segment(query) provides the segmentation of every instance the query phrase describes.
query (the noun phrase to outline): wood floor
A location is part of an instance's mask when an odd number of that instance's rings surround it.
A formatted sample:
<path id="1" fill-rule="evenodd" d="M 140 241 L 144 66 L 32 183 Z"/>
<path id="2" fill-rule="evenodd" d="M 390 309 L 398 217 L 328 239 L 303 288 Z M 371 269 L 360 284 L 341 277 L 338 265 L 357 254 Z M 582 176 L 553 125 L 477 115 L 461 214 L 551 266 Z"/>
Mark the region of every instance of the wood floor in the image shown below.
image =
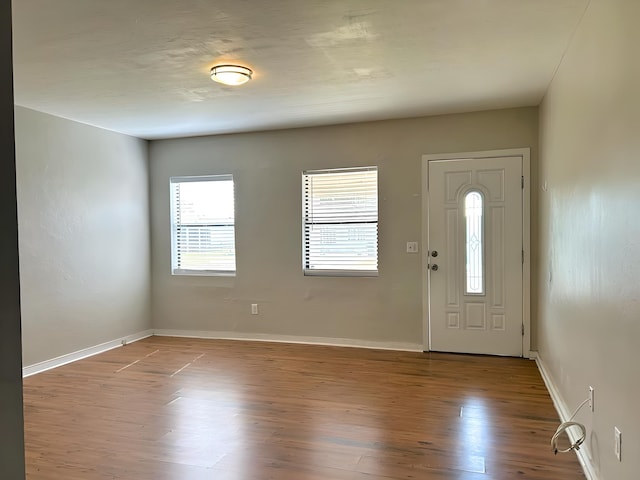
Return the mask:
<path id="1" fill-rule="evenodd" d="M 518 359 L 442 354 L 429 354 L 254 342 L 199 340 L 153 337 L 24 380 L 27 479 L 91 480 L 95 479 L 168 480 L 369 480 L 414 479 L 441 480 L 584 479 L 574 454 L 553 456 L 548 442 L 559 421 L 534 362 Z"/>

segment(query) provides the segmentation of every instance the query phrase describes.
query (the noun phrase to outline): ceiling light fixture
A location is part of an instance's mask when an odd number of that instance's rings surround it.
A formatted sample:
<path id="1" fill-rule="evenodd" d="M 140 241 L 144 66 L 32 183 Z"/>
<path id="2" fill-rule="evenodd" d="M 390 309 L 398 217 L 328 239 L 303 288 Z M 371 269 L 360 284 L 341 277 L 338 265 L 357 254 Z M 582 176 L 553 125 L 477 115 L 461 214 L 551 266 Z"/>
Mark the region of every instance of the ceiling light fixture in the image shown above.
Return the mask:
<path id="1" fill-rule="evenodd" d="M 241 85 L 249 81 L 252 77 L 253 72 L 249 68 L 237 65 L 220 65 L 212 67 L 210 74 L 212 80 L 227 85 L 233 85 L 231 86 Z"/>

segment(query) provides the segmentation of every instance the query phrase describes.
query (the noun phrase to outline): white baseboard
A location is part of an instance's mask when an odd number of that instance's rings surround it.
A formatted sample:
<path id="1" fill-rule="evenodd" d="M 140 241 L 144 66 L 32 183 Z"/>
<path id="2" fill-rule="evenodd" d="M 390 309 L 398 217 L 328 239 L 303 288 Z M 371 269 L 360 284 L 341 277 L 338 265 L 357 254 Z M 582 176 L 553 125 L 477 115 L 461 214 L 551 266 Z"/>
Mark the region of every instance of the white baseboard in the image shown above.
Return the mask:
<path id="1" fill-rule="evenodd" d="M 537 365 L 549 393 L 562 422 L 568 421 L 572 413 L 567 406 L 560 392 L 548 371 L 543 360 L 539 354 L 535 354 L 535 360 Z M 599 480 L 599 477 L 588 453 L 588 448 L 585 444 L 576 453 L 579 461 L 588 480 Z M 577 436 L 573 430 L 567 430 L 567 433 L 572 443 L 577 440 Z"/>
<path id="2" fill-rule="evenodd" d="M 149 337 L 153 335 L 153 330 L 148 330 L 123 337 L 91 347 L 67 354 L 48 360 L 34 364 L 29 366 L 23 367 L 23 377 L 27 377 L 36 374 L 88 357 L 119 347 L 125 344 L 130 343 Z"/>
<path id="3" fill-rule="evenodd" d="M 375 349 L 382 350 L 408 351 L 413 352 L 423 352 L 422 344 L 403 342 L 385 342 L 337 338 L 317 337 L 282 335 L 230 332 L 202 331 L 164 329 L 155 329 L 153 335 L 160 336 L 165 336 L 195 338 L 210 339 L 240 340 L 270 342 L 320 345 Z"/>

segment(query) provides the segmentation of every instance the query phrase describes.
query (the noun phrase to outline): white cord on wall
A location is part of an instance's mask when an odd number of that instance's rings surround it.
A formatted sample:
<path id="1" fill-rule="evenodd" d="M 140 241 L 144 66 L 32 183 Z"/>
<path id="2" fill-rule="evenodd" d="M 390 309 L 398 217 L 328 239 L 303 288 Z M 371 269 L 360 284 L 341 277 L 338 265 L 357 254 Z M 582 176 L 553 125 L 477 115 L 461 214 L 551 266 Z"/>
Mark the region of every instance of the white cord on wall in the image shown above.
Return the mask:
<path id="1" fill-rule="evenodd" d="M 568 420 L 560 424 L 551 439 L 551 447 L 555 454 L 560 453 L 566 453 L 575 450 L 577 451 L 584 442 L 586 437 L 586 429 L 584 425 L 577 422 L 572 422 L 573 419 L 584 405 L 589 402 L 590 398 L 587 398 L 582 402 Z M 581 433 L 580 437 L 568 448 L 563 450 L 558 450 L 558 440 L 561 434 L 571 427 L 577 427 L 580 429 Z"/>

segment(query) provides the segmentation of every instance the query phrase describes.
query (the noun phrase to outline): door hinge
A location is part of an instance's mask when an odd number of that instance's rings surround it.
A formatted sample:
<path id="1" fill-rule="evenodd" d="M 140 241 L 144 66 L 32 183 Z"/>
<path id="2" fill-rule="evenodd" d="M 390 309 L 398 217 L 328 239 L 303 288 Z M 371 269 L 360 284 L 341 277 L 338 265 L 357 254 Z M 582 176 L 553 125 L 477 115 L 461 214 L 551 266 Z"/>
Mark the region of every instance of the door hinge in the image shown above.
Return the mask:
<path id="1" fill-rule="evenodd" d="M 524 176 L 521 176 L 521 188 L 524 189 Z"/>
<path id="2" fill-rule="evenodd" d="M 524 264 L 525 254 L 524 255 L 524 250 L 522 250 L 521 253 L 521 263 Z"/>
<path id="3" fill-rule="evenodd" d="M 523 323 L 522 325 L 522 330 L 521 328 L 522 336 L 526 335 L 525 334 L 525 327 Z"/>

